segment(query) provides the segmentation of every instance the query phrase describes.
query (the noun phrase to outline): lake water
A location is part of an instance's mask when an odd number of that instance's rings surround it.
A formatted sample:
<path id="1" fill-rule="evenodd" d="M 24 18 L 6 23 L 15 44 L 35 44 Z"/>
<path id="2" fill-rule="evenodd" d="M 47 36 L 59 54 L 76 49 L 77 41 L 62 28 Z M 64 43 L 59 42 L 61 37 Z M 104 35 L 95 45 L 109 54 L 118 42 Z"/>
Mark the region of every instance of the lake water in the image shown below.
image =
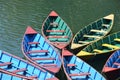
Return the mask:
<path id="1" fill-rule="evenodd" d="M 120 0 L 0 0 L 0 49 L 13 54 L 20 57 L 24 58 L 24 56 L 22 54 L 21 47 L 21 43 L 23 35 L 27 26 L 31 26 L 36 30 L 41 33 L 41 27 L 42 23 L 47 16 L 51 10 L 55 10 L 64 20 L 70 27 L 72 30 L 74 34 L 79 30 L 90 23 L 100 18 L 112 13 L 115 14 L 115 20 L 113 28 L 111 32 L 112 33 L 120 30 Z M 100 70 L 99 66 L 96 66 L 99 64 L 94 63 L 94 67 L 99 70 Z"/>

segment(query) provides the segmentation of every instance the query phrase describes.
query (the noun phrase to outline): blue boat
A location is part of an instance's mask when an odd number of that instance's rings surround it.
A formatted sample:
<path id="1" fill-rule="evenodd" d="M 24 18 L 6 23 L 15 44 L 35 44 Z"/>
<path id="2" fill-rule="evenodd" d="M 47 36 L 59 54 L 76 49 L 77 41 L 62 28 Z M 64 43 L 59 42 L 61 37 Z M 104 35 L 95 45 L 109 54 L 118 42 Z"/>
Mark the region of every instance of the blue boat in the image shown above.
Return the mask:
<path id="1" fill-rule="evenodd" d="M 4 51 L 0 50 L 0 80 L 55 80 L 53 79 L 58 80 L 53 74 L 51 74 L 48 72 L 44 70 L 39 67 L 35 66 L 37 65 L 32 64 L 29 62 L 18 57 L 8 53 Z"/>
<path id="2" fill-rule="evenodd" d="M 114 52 L 108 59 L 105 64 L 103 68 L 102 73 L 106 75 L 106 77 L 110 80 L 119 80 L 120 79 L 120 50 L 118 50 Z M 118 77 L 119 79 L 117 79 Z"/>
<path id="3" fill-rule="evenodd" d="M 81 59 L 77 57 L 67 50 L 65 49 L 63 49 L 62 52 L 63 64 L 63 68 L 68 80 L 107 80 L 103 77 L 105 76 L 103 76 L 97 71 L 92 67 Z"/>
<path id="4" fill-rule="evenodd" d="M 29 61 L 42 68 L 50 72 L 51 73 L 56 74 L 54 73 L 58 73 L 61 67 L 62 61 L 61 62 L 61 57 L 59 51 L 47 42 L 44 38 L 45 37 L 43 37 L 38 33 L 31 27 L 30 26 L 28 27 L 27 28 L 23 38 L 22 45 L 22 50 L 24 55 Z"/>

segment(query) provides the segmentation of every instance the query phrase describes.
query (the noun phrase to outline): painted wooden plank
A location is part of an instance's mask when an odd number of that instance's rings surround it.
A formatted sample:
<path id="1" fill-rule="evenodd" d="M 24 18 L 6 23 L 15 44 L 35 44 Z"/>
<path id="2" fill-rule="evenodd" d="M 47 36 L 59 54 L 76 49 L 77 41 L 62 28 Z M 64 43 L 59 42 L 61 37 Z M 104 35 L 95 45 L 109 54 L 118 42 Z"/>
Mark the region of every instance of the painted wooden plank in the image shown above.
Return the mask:
<path id="1" fill-rule="evenodd" d="M 57 65 L 55 64 L 44 64 L 41 66 L 46 67 L 54 67 L 52 66 L 57 67 Z"/>
<path id="2" fill-rule="evenodd" d="M 78 41 L 79 43 L 88 44 L 91 42 L 82 41 Z"/>
<path id="3" fill-rule="evenodd" d="M 120 66 L 120 63 L 114 62 L 114 65 Z"/>
<path id="4" fill-rule="evenodd" d="M 68 38 L 68 36 L 47 36 L 47 38 Z"/>
<path id="5" fill-rule="evenodd" d="M 76 64 L 67 64 L 68 67 L 76 66 Z"/>
<path id="6" fill-rule="evenodd" d="M 87 76 L 91 74 L 89 73 L 77 73 L 79 74 L 72 73 L 74 74 L 69 74 L 69 76 Z"/>
<path id="7" fill-rule="evenodd" d="M 64 32 L 64 30 L 46 30 L 46 32 Z"/>
<path id="8" fill-rule="evenodd" d="M 39 42 L 28 42 L 29 45 L 34 44 L 39 44 Z"/>
<path id="9" fill-rule="evenodd" d="M 110 25 L 108 24 L 103 24 L 101 25 L 108 28 Z"/>
<path id="10" fill-rule="evenodd" d="M 28 70 L 25 68 L 21 68 L 23 69 L 20 69 L 12 71 L 14 73 L 22 72 Z"/>
<path id="11" fill-rule="evenodd" d="M 89 30 L 92 32 L 104 33 L 108 32 L 107 31 L 94 29 Z"/>
<path id="12" fill-rule="evenodd" d="M 98 49 L 94 49 L 93 51 L 99 53 L 103 53 L 103 51 Z"/>
<path id="13" fill-rule="evenodd" d="M 34 53 L 32 54 L 37 53 L 47 53 L 49 51 L 47 50 L 33 50 L 28 52 L 29 54 Z"/>
<path id="14" fill-rule="evenodd" d="M 3 62 L 5 63 L 0 63 L 0 66 L 6 66 L 12 64 L 11 62 Z"/>
<path id="15" fill-rule="evenodd" d="M 114 45 L 108 44 L 102 44 L 102 46 L 115 49 L 119 49 L 119 47 Z"/>
<path id="16" fill-rule="evenodd" d="M 54 22 L 49 24 L 52 26 L 55 27 L 59 26 L 58 25 L 58 23 Z"/>
<path id="17" fill-rule="evenodd" d="M 114 41 L 116 41 L 120 42 L 120 39 L 119 38 L 115 38 Z"/>
<path id="18" fill-rule="evenodd" d="M 90 35 L 83 35 L 83 37 L 94 38 L 102 38 L 100 36 Z"/>
<path id="19" fill-rule="evenodd" d="M 31 58 L 34 60 L 55 60 L 55 58 Z"/>

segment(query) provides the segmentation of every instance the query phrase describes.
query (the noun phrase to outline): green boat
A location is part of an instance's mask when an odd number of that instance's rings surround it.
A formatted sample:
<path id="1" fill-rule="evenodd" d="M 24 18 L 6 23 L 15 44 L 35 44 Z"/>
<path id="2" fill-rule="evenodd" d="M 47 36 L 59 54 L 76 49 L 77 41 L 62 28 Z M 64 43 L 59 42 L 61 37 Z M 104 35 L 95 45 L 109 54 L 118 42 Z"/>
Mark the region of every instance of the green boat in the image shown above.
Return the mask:
<path id="1" fill-rule="evenodd" d="M 113 25 L 114 19 L 114 14 L 109 14 L 111 15 L 106 16 L 95 21 L 84 27 L 84 28 L 77 32 L 73 38 L 71 45 L 71 49 L 77 49 L 81 47 L 85 47 L 87 45 L 100 39 L 107 35 L 111 30 Z"/>
<path id="2" fill-rule="evenodd" d="M 43 23 L 42 28 L 42 33 L 43 35 L 46 39 L 47 40 L 53 45 L 59 49 L 62 49 L 69 45 L 72 39 L 73 35 L 73 34 L 70 28 L 65 22 L 55 11 L 51 11 L 50 13 Z"/>
<path id="3" fill-rule="evenodd" d="M 120 32 L 116 32 L 116 33 L 111 34 L 105 37 L 104 38 L 97 41 L 89 45 L 84 48 L 79 52 L 76 54 L 78 56 L 82 58 L 83 57 L 94 56 L 102 54 L 101 55 L 108 53 L 110 53 L 116 50 L 120 49 Z"/>

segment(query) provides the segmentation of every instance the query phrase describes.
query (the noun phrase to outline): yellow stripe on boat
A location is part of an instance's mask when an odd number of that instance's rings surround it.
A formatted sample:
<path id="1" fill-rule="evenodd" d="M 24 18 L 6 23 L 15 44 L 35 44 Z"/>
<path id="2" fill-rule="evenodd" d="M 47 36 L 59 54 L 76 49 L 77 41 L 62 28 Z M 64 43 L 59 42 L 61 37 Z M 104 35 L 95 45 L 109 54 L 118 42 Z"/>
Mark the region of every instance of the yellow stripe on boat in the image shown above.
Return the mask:
<path id="1" fill-rule="evenodd" d="M 92 51 L 99 53 L 103 53 L 103 51 L 101 50 L 95 49 Z"/>
<path id="2" fill-rule="evenodd" d="M 107 32 L 103 30 L 91 29 L 91 32 L 97 32 L 101 33 L 105 33 Z"/>
<path id="3" fill-rule="evenodd" d="M 115 38 L 114 41 L 116 41 L 120 42 L 120 39 L 119 38 Z"/>
<path id="4" fill-rule="evenodd" d="M 109 48 L 118 49 L 120 48 L 117 46 L 116 46 L 109 44 L 103 44 L 101 45 Z"/>
<path id="5" fill-rule="evenodd" d="M 90 35 L 84 35 L 83 37 L 95 38 L 100 38 L 102 37 Z"/>
<path id="6" fill-rule="evenodd" d="M 71 45 L 71 49 L 79 48 L 80 47 L 84 45 L 80 44 L 72 43 Z"/>
<path id="7" fill-rule="evenodd" d="M 95 54 L 91 53 L 85 51 L 81 51 L 75 56 L 84 56 L 93 55 Z"/>

